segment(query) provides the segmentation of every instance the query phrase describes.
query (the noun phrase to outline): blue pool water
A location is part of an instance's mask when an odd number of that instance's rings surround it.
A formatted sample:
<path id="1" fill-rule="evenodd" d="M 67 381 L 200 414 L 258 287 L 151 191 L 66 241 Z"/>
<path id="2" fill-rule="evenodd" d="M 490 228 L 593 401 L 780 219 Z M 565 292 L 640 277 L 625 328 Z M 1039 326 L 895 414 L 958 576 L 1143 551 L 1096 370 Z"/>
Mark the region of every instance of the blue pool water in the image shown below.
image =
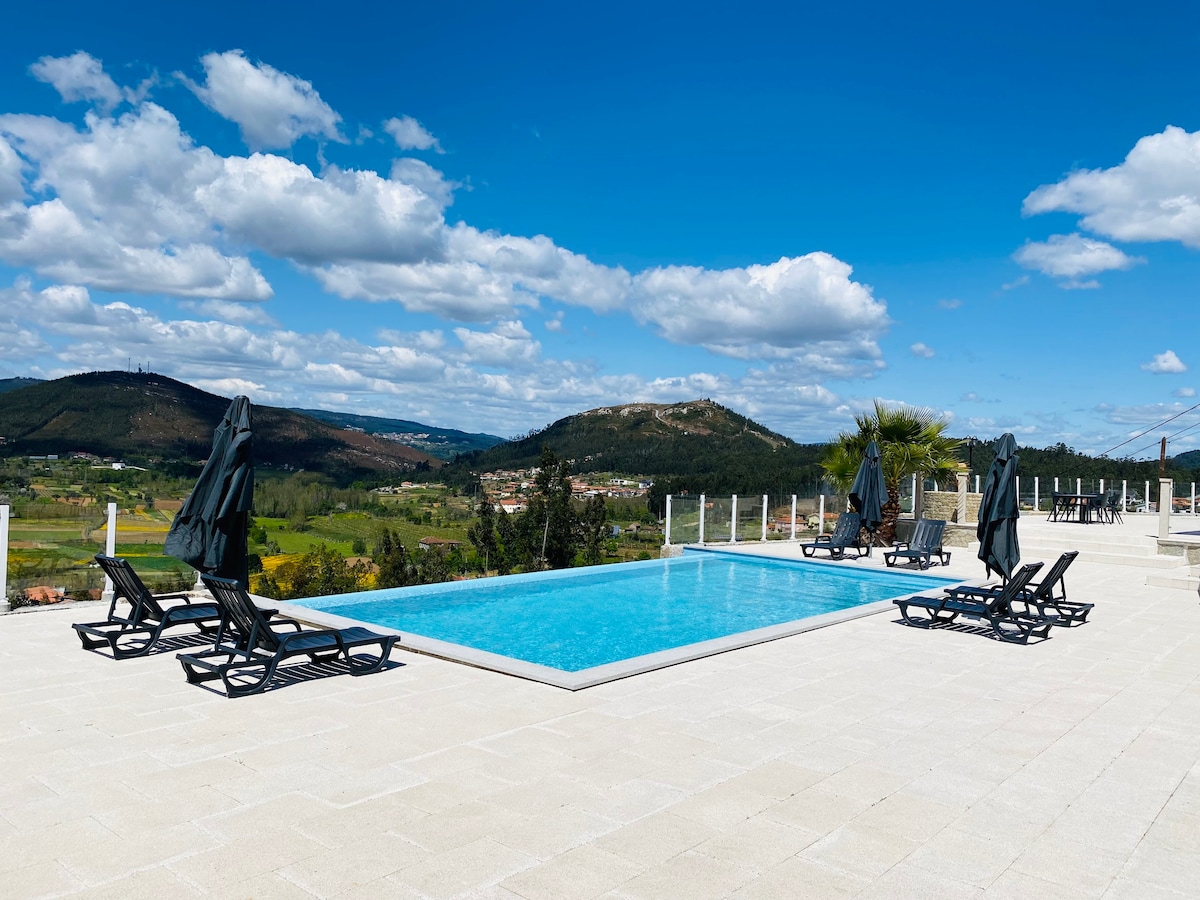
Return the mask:
<path id="1" fill-rule="evenodd" d="M 365 592 L 295 601 L 309 608 L 571 672 L 920 591 L 937 591 L 951 580 L 922 575 L 798 561 L 782 561 L 737 554 L 701 551 L 670 559 Z"/>

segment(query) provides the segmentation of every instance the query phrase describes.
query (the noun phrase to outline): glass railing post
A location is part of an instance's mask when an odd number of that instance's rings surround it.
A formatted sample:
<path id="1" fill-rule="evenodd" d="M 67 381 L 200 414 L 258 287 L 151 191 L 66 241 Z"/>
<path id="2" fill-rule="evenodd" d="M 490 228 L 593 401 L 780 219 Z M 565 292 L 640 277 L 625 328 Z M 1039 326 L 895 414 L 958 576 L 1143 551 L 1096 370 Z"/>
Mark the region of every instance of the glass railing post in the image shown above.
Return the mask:
<path id="1" fill-rule="evenodd" d="M 731 503 L 731 533 L 729 541 L 731 543 L 736 542 L 737 536 L 737 495 L 733 493 Z"/>
<path id="2" fill-rule="evenodd" d="M 672 494 L 666 495 L 665 510 L 665 526 L 664 530 L 665 538 L 665 545 L 670 546 L 671 544 L 672 498 Z"/>
<path id="3" fill-rule="evenodd" d="M 8 600 L 7 589 L 8 538 L 10 509 L 9 505 L 0 505 L 0 613 L 10 612 L 11 607 Z"/>
<path id="4" fill-rule="evenodd" d="M 700 494 L 699 509 L 699 526 L 698 543 L 703 544 L 705 540 L 705 518 L 706 498 L 704 493 Z"/>

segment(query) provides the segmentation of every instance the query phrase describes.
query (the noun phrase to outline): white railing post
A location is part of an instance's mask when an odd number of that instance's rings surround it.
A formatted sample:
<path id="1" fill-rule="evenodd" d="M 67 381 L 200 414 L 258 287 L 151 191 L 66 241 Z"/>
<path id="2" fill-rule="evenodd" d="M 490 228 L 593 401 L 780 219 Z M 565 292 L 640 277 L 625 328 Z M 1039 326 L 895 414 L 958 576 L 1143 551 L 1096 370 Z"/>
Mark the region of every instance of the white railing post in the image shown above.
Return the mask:
<path id="1" fill-rule="evenodd" d="M 818 535 L 824 535 L 824 520 L 825 498 L 823 493 L 819 495 L 819 507 L 818 516 L 819 520 L 818 525 Z"/>
<path id="2" fill-rule="evenodd" d="M 1099 492 L 1102 496 L 1105 492 L 1105 481 L 1102 477 L 1099 482 Z"/>
<path id="3" fill-rule="evenodd" d="M 1082 493 L 1081 488 L 1081 479 L 1077 477 L 1076 482 L 1076 494 Z"/>
<path id="4" fill-rule="evenodd" d="M 1163 539 L 1169 537 L 1170 519 L 1173 503 L 1173 480 L 1168 478 L 1160 478 L 1158 499 L 1159 513 L 1159 521 L 1158 538 Z"/>
<path id="5" fill-rule="evenodd" d="M 6 504 L 0 506 L 0 613 L 7 613 L 11 609 L 7 593 L 7 570 L 9 525 L 10 507 Z"/>
<path id="6" fill-rule="evenodd" d="M 1021 506 L 1020 477 L 1018 474 L 1015 478 L 1015 485 L 1017 502 L 1018 514 Z"/>
<path id="7" fill-rule="evenodd" d="M 672 495 L 667 493 L 666 497 L 665 520 L 665 545 L 670 547 L 671 543 L 672 502 Z"/>
<path id="8" fill-rule="evenodd" d="M 797 500 L 797 496 L 793 493 L 791 500 L 791 531 L 790 538 L 793 542 L 796 538 L 796 522 Z"/>
<path id="9" fill-rule="evenodd" d="M 1054 485 L 1053 489 L 1055 493 L 1059 493 L 1059 479 L 1056 475 L 1054 478 Z"/>
<path id="10" fill-rule="evenodd" d="M 731 511 L 731 535 L 729 541 L 732 543 L 736 542 L 737 537 L 736 533 L 737 521 L 737 494 L 732 494 Z"/>
<path id="11" fill-rule="evenodd" d="M 916 517 L 917 510 L 916 507 L 917 483 L 917 475 L 913 474 L 911 481 L 912 499 L 912 514 L 915 519 Z"/>
<path id="12" fill-rule="evenodd" d="M 1192 516 L 1196 514 L 1196 487 L 1195 482 L 1191 482 L 1191 500 L 1190 507 Z"/>
<path id="13" fill-rule="evenodd" d="M 1121 511 L 1123 513 L 1127 512 L 1127 481 L 1122 479 Z"/>
<path id="14" fill-rule="evenodd" d="M 1034 511 L 1040 511 L 1039 483 L 1039 476 L 1034 476 Z"/>
<path id="15" fill-rule="evenodd" d="M 705 518 L 706 498 L 703 492 L 700 496 L 700 504 L 699 531 L 698 540 L 700 544 L 703 544 L 705 539 Z"/>
<path id="16" fill-rule="evenodd" d="M 105 549 L 105 554 L 110 557 L 115 556 L 116 534 L 117 526 L 116 522 L 117 506 L 115 502 L 110 502 L 107 506 L 107 519 Z M 113 583 L 106 573 L 104 580 L 104 585 L 101 599 L 106 602 L 111 602 L 113 595 Z"/>
<path id="17" fill-rule="evenodd" d="M 1150 485 L 1150 480 L 1146 480 L 1144 486 L 1144 504 L 1148 513 L 1149 511 Z"/>
<path id="18" fill-rule="evenodd" d="M 763 495 L 762 529 L 762 536 L 761 540 L 765 542 L 767 539 L 767 522 L 768 516 L 767 512 L 768 500 L 768 495 Z"/>
<path id="19" fill-rule="evenodd" d="M 980 493 L 980 476 L 975 474 L 974 479 L 975 479 L 974 484 L 974 493 Z"/>

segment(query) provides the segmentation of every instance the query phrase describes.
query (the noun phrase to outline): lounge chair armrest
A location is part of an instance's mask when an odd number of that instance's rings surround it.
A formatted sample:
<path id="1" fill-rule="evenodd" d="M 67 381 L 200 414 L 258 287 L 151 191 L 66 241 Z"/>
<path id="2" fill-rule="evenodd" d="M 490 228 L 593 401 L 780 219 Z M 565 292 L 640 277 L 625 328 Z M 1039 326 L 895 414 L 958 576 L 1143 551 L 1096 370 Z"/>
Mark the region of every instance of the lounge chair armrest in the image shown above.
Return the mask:
<path id="1" fill-rule="evenodd" d="M 273 625 L 278 623 L 293 626 L 297 632 L 303 631 L 305 627 L 296 619 L 274 615 L 270 616 L 270 623 Z M 271 612 L 277 615 L 277 609 Z"/>
<path id="2" fill-rule="evenodd" d="M 896 541 L 895 543 L 894 550 L 909 549 L 910 547 L 910 542 L 906 541 Z"/>

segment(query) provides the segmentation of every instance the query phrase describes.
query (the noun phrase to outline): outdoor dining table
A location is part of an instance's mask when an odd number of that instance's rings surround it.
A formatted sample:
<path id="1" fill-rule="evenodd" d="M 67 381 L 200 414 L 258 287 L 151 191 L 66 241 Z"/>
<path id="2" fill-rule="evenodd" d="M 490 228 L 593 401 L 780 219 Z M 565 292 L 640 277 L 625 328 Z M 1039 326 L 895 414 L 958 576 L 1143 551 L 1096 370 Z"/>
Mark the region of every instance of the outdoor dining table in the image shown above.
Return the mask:
<path id="1" fill-rule="evenodd" d="M 1075 493 L 1053 492 L 1052 499 L 1051 521 L 1074 521 L 1085 524 L 1092 522 L 1092 510 L 1102 508 L 1104 501 L 1104 495 L 1099 493 Z"/>

